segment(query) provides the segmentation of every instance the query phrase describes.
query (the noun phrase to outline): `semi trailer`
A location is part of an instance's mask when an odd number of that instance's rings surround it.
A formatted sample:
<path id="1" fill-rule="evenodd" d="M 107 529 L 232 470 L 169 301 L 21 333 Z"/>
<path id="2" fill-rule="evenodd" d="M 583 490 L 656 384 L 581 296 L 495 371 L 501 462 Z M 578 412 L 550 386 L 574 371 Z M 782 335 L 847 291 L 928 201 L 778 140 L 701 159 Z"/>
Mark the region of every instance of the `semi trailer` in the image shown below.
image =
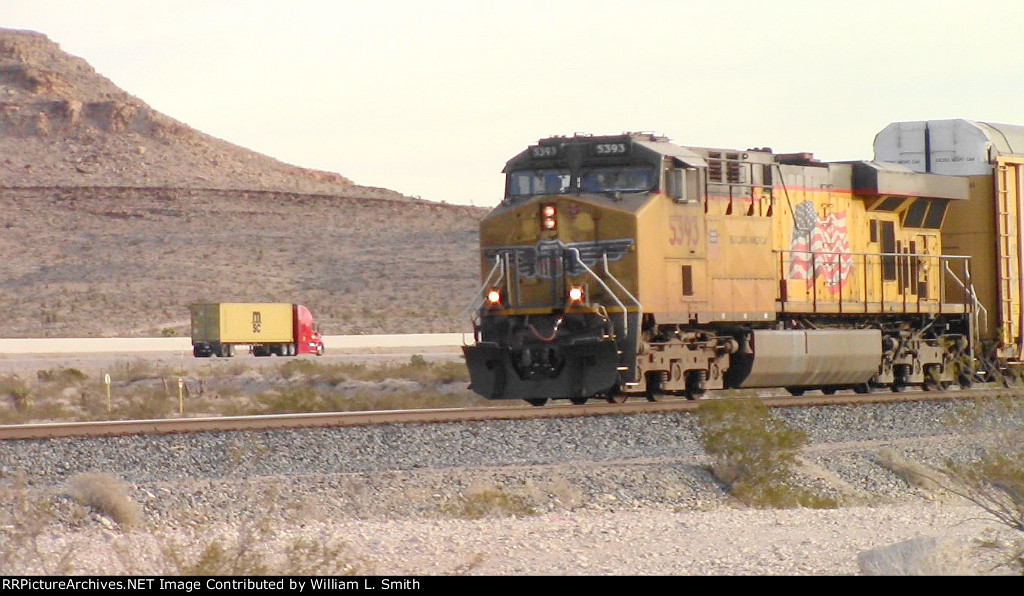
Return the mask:
<path id="1" fill-rule="evenodd" d="M 300 354 L 324 354 L 324 346 L 318 326 L 308 308 L 302 305 L 285 303 L 198 303 L 189 305 L 191 316 L 191 338 L 194 357 L 233 357 L 239 346 L 248 346 L 253 356 L 294 356 Z"/>

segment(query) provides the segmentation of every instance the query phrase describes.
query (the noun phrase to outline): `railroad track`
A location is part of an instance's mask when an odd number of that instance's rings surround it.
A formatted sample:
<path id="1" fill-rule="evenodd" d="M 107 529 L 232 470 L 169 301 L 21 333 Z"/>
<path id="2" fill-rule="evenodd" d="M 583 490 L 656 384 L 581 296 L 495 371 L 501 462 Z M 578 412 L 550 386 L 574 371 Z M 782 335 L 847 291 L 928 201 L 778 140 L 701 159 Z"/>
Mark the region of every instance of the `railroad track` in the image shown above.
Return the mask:
<path id="1" fill-rule="evenodd" d="M 541 407 L 522 405 L 473 408 L 312 413 L 228 417 L 213 417 L 25 424 L 19 425 L 0 425 L 0 440 L 20 440 L 131 435 L 271 430 L 398 424 L 423 424 L 465 421 L 563 418 L 693 411 L 702 402 L 673 398 L 657 402 L 632 401 L 618 404 L 595 402 L 584 405 L 552 405 Z M 1005 395 L 1012 390 L 992 386 L 961 390 L 935 392 L 911 391 L 902 393 L 880 392 L 867 394 L 845 393 L 794 397 L 786 395 L 764 397 L 763 402 L 770 407 L 801 407 L 827 405 L 848 405 L 918 401 L 952 401 Z"/>

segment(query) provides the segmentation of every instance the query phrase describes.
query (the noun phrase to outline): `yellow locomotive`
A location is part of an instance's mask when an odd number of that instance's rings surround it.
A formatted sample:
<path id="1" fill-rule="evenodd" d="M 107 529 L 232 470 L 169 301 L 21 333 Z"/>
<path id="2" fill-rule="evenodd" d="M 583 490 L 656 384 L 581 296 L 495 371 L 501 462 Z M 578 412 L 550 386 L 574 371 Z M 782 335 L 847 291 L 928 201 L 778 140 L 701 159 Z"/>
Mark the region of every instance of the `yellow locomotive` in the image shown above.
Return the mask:
<path id="1" fill-rule="evenodd" d="M 894 123 L 875 136 L 875 161 L 820 163 L 809 153 L 777 154 L 768 149 L 735 150 L 679 146 L 651 133 L 546 138 L 507 161 L 505 199 L 480 224 L 482 286 L 473 304 L 475 343 L 464 348 L 473 390 L 489 399 L 522 399 L 539 406 L 552 399 L 621 401 L 634 394 L 653 400 L 666 393 L 696 398 L 711 389 L 785 386 L 794 395 L 808 390 L 868 392 L 880 387 L 938 389 L 992 375 L 1019 361 L 1022 346 L 1021 299 L 1024 294 L 1023 127 L 959 120 Z"/>

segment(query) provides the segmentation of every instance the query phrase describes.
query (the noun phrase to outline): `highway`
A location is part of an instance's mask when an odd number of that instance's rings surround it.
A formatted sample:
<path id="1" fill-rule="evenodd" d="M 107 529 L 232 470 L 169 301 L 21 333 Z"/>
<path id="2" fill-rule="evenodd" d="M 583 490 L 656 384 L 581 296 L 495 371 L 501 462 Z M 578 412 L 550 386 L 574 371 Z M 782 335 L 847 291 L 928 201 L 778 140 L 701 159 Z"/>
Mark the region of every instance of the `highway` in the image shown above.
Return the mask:
<path id="1" fill-rule="evenodd" d="M 191 370 L 205 366 L 224 367 L 239 364 L 257 367 L 276 366 L 288 359 L 274 356 L 257 358 L 242 349 L 232 358 L 196 358 L 192 355 L 191 340 L 187 337 L 157 338 L 68 338 L 0 339 L 0 374 L 33 374 L 39 370 L 72 367 L 91 374 L 118 368 L 130 368 L 133 362 L 146 362 L 155 365 Z M 445 333 L 439 334 L 353 335 L 349 336 L 324 336 L 325 354 L 321 357 L 302 355 L 326 364 L 343 363 L 403 362 L 417 353 L 427 360 L 447 360 L 460 359 L 463 342 L 472 342 L 472 334 Z"/>
<path id="2" fill-rule="evenodd" d="M 174 352 L 191 351 L 191 340 L 187 337 L 162 337 L 158 338 L 48 338 L 0 339 L 0 354 L 64 354 L 111 353 L 132 354 L 144 352 Z M 436 334 L 351 335 L 323 336 L 325 351 L 338 350 L 356 350 L 382 348 L 458 347 L 472 341 L 472 334 L 450 333 Z"/>

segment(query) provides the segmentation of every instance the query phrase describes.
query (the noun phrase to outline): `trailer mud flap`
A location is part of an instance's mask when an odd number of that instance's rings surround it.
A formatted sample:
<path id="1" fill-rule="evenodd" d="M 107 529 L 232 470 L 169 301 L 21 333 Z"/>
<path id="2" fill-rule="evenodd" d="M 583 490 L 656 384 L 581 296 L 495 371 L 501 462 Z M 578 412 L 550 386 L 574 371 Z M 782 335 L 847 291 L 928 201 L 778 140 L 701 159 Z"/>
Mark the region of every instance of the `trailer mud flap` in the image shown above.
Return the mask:
<path id="1" fill-rule="evenodd" d="M 492 343 L 481 342 L 473 346 L 462 346 L 471 378 L 470 389 L 487 399 L 552 399 L 591 396 L 608 391 L 618 383 L 618 353 L 615 343 L 611 341 L 596 341 L 559 346 L 566 362 L 556 376 L 545 376 L 523 379 L 517 372 L 513 363 L 513 355 L 510 350 Z"/>

